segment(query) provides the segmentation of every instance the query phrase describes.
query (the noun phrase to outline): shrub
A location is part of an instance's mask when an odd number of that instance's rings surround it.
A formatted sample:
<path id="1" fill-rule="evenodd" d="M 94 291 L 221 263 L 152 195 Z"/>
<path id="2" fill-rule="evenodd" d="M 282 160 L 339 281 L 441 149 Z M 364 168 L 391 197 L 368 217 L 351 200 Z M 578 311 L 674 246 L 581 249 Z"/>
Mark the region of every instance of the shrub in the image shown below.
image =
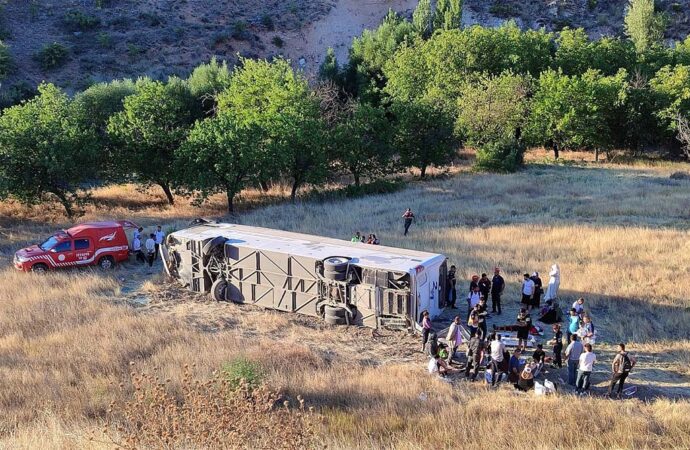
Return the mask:
<path id="1" fill-rule="evenodd" d="M 0 80 L 1 80 L 7 77 L 13 68 L 13 64 L 11 56 L 9 52 L 9 48 L 0 40 Z"/>
<path id="2" fill-rule="evenodd" d="M 99 44 L 102 48 L 106 48 L 108 49 L 113 47 L 113 41 L 111 35 L 107 33 L 103 32 L 98 34 L 97 39 L 97 40 Z"/>
<path id="3" fill-rule="evenodd" d="M 515 6 L 511 4 L 500 2 L 496 2 L 490 6 L 489 11 L 494 16 L 502 18 L 506 18 L 513 17 L 519 15 L 519 12 Z"/>
<path id="4" fill-rule="evenodd" d="M 239 357 L 223 365 L 222 370 L 223 377 L 232 389 L 236 389 L 241 385 L 243 385 L 250 389 L 257 387 L 261 382 L 263 378 L 263 374 L 259 364 L 244 357 Z"/>
<path id="5" fill-rule="evenodd" d="M 99 26 L 101 22 L 99 18 L 88 15 L 78 10 L 69 10 L 63 18 L 63 24 L 67 30 L 72 32 L 77 31 L 89 31 Z"/>
<path id="6" fill-rule="evenodd" d="M 163 20 L 160 16 L 155 13 L 151 12 L 142 12 L 139 16 L 140 19 L 150 27 L 157 27 L 163 24 Z"/>
<path id="7" fill-rule="evenodd" d="M 591 11 L 595 9 L 598 3 L 598 0 L 587 0 L 587 5 L 589 10 Z"/>
<path id="8" fill-rule="evenodd" d="M 510 139 L 488 142 L 478 149 L 476 158 L 475 167 L 482 170 L 501 172 L 514 172 L 522 164 L 525 147 L 520 143 L 514 140 Z"/>
<path id="9" fill-rule="evenodd" d="M 47 70 L 51 70 L 62 66 L 67 62 L 69 53 L 68 49 L 63 45 L 55 41 L 54 43 L 45 45 L 39 52 L 34 55 L 34 59 L 38 62 L 42 69 Z"/>
<path id="10" fill-rule="evenodd" d="M 238 20 L 233 23 L 231 34 L 232 38 L 239 40 L 249 40 L 249 34 L 247 31 L 248 26 L 247 22 L 242 20 Z"/>
<path id="11" fill-rule="evenodd" d="M 275 25 L 272 17 L 268 14 L 264 14 L 261 18 L 261 22 L 264 27 L 269 31 L 273 31 L 275 29 Z"/>
<path id="12" fill-rule="evenodd" d="M 312 412 L 305 408 L 303 399 L 298 396 L 294 405 L 279 393 L 262 384 L 250 389 L 246 383 L 239 383 L 237 389 L 229 389 L 228 382 L 217 373 L 211 380 L 199 380 L 193 378 L 186 366 L 179 389 L 175 389 L 170 380 L 161 380 L 157 377 L 146 373 L 131 373 L 132 390 L 120 384 L 124 400 L 113 401 L 107 411 L 104 431 L 116 447 L 125 449 L 146 448 L 238 448 L 287 449 L 312 447 L 314 420 Z"/>
<path id="13" fill-rule="evenodd" d="M 282 48 L 284 44 L 284 40 L 280 37 L 278 36 L 274 36 L 271 41 L 273 44 L 274 45 L 279 48 Z"/>

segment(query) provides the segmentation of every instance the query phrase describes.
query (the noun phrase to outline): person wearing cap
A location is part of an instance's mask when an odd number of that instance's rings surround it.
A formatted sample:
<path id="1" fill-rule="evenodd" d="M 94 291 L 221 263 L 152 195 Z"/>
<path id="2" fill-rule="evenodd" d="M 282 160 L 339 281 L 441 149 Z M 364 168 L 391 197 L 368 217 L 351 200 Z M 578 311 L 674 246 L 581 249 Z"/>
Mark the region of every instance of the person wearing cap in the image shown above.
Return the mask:
<path id="1" fill-rule="evenodd" d="M 522 291 L 522 300 L 521 298 L 522 307 L 529 311 L 531 307 L 532 303 L 532 298 L 534 294 L 535 290 L 535 284 L 528 273 L 525 273 L 523 276 Z"/>
<path id="2" fill-rule="evenodd" d="M 494 275 L 491 281 L 491 289 L 492 309 L 492 313 L 497 313 L 499 316 L 501 313 L 501 297 L 505 288 L 505 282 L 503 278 L 500 274 L 500 267 L 495 267 L 494 271 Z"/>

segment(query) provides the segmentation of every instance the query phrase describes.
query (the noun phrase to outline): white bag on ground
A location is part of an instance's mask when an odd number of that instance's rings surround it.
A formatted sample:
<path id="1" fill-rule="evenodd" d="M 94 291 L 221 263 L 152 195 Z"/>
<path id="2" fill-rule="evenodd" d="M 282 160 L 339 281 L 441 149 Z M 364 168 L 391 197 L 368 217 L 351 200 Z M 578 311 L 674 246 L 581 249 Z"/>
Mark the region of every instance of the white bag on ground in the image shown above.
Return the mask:
<path id="1" fill-rule="evenodd" d="M 437 363 L 435 359 L 431 358 L 430 360 L 429 358 L 428 369 L 429 373 L 432 374 L 437 373 L 438 371 L 438 367 Z"/>

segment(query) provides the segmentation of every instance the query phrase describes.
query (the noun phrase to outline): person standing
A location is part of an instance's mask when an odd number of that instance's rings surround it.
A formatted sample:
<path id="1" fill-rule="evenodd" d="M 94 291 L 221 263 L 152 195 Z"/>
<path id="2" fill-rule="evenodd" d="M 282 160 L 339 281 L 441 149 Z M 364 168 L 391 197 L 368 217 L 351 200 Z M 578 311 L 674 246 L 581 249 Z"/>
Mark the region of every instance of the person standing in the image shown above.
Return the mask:
<path id="1" fill-rule="evenodd" d="M 478 320 L 479 329 L 482 331 L 483 335 L 487 335 L 487 327 L 486 318 L 488 314 L 486 302 L 486 298 L 480 295 L 480 299 L 478 305 L 474 308 L 474 312 L 476 312 Z"/>
<path id="2" fill-rule="evenodd" d="M 532 305 L 532 298 L 534 294 L 535 286 L 534 281 L 531 280 L 529 274 L 525 273 L 523 276 L 522 291 L 522 300 L 521 298 L 522 307 L 529 311 Z"/>
<path id="3" fill-rule="evenodd" d="M 526 349 L 529 337 L 529 332 L 531 328 L 532 324 L 530 315 L 525 308 L 521 308 L 521 309 L 517 316 L 517 335 L 518 343 L 517 347 L 522 349 L 523 351 Z"/>
<path id="4" fill-rule="evenodd" d="M 546 292 L 544 296 L 544 301 L 552 300 L 552 301 L 557 299 L 558 292 L 560 284 L 560 269 L 558 264 L 553 264 L 551 268 L 549 281 Z"/>
<path id="5" fill-rule="evenodd" d="M 482 273 L 481 277 L 478 282 L 478 285 L 481 293 L 484 298 L 488 300 L 491 289 L 491 280 L 488 278 L 486 273 Z"/>
<path id="6" fill-rule="evenodd" d="M 139 227 L 139 228 L 134 230 L 133 235 L 133 239 L 134 239 L 138 238 L 141 242 L 141 234 L 143 231 L 143 227 Z"/>
<path id="7" fill-rule="evenodd" d="M 407 208 L 402 217 L 404 220 L 404 235 L 406 236 L 412 223 L 415 218 L 414 214 L 410 208 Z"/>
<path id="8" fill-rule="evenodd" d="M 503 362 L 504 358 L 505 346 L 501 340 L 501 336 L 496 333 L 494 340 L 490 343 L 491 361 L 490 366 L 492 371 L 491 380 L 491 387 L 495 386 L 499 378 L 498 374 Z"/>
<path id="9" fill-rule="evenodd" d="M 478 275 L 474 274 L 473 276 L 472 274 L 471 281 L 469 287 L 469 292 L 472 292 L 476 289 L 474 288 L 478 288 L 478 282 L 480 277 Z"/>
<path id="10" fill-rule="evenodd" d="M 636 363 L 636 359 L 631 356 L 626 352 L 626 348 L 624 343 L 619 343 L 618 348 L 619 351 L 612 363 L 612 376 L 608 390 L 608 397 L 612 395 L 614 387 L 618 384 L 617 393 L 617 398 L 620 399 L 624 386 L 624 384 L 630 372 Z"/>
<path id="11" fill-rule="evenodd" d="M 456 285 L 457 280 L 456 277 L 456 266 L 452 264 L 447 275 L 447 283 L 449 304 L 450 308 L 455 309 L 456 305 L 457 296 Z"/>
<path id="12" fill-rule="evenodd" d="M 560 324 L 554 324 L 552 329 L 554 333 L 553 346 L 552 350 L 553 352 L 553 364 L 556 365 L 560 368 L 562 368 L 562 359 L 563 343 L 562 341 L 563 335 Z"/>
<path id="13" fill-rule="evenodd" d="M 580 318 L 577 313 L 575 309 L 571 309 L 570 314 L 568 320 L 568 327 L 566 331 L 566 340 L 569 344 L 571 336 L 572 335 L 577 333 L 579 329 L 579 324 Z"/>
<path id="14" fill-rule="evenodd" d="M 583 351 L 583 347 L 576 334 L 572 334 L 570 337 L 571 341 L 566 349 L 565 353 L 568 363 L 568 384 L 572 386 L 576 386 L 576 376 L 577 370 L 579 363 L 579 358 Z"/>
<path id="15" fill-rule="evenodd" d="M 429 335 L 432 330 L 432 326 L 428 311 L 424 311 L 422 314 L 422 352 L 424 352 L 426 344 L 428 340 Z"/>
<path id="16" fill-rule="evenodd" d="M 541 296 L 543 292 L 542 280 L 539 276 L 538 272 L 535 271 L 530 278 L 534 283 L 534 292 L 531 305 L 538 311 L 540 306 L 540 302 Z"/>
<path id="17" fill-rule="evenodd" d="M 481 294 L 479 291 L 478 285 L 468 294 L 467 298 L 468 306 L 468 317 L 472 312 L 477 305 L 478 305 L 481 298 Z"/>
<path id="18" fill-rule="evenodd" d="M 155 234 L 151 233 L 145 243 L 145 245 L 147 253 L 147 259 L 149 267 L 151 267 L 155 258 L 155 252 L 156 248 L 155 239 Z"/>
<path id="19" fill-rule="evenodd" d="M 132 244 L 132 250 L 135 255 L 136 259 L 136 261 L 144 263 L 146 262 L 146 259 L 142 251 L 141 246 L 142 248 L 140 237 L 135 235 Z"/>
<path id="20" fill-rule="evenodd" d="M 474 331 L 471 335 L 468 345 L 467 358 L 467 362 L 465 370 L 465 377 L 470 377 L 471 382 L 475 381 L 478 374 L 480 365 L 484 355 L 484 343 L 483 336 L 480 331 L 478 332 Z M 470 376 L 470 371 L 473 374 Z"/>
<path id="21" fill-rule="evenodd" d="M 160 225 L 158 225 L 155 234 L 155 252 L 154 259 L 158 257 L 160 248 L 160 246 L 163 242 L 165 237 L 165 233 L 162 230 Z"/>
<path id="22" fill-rule="evenodd" d="M 449 348 L 449 354 L 446 362 L 450 365 L 459 345 L 462 344 L 462 329 L 460 325 L 461 321 L 460 315 L 455 317 L 449 328 L 446 338 Z"/>
<path id="23" fill-rule="evenodd" d="M 492 313 L 497 313 L 499 316 L 501 313 L 501 297 L 505 287 L 505 282 L 503 278 L 500 274 L 500 268 L 496 267 L 494 270 L 494 275 L 491 281 L 491 289 L 492 309 Z"/>
<path id="24" fill-rule="evenodd" d="M 584 345 L 584 352 L 580 355 L 576 383 L 576 392 L 580 395 L 584 395 L 589 390 L 590 384 L 590 377 L 596 360 L 596 356 L 592 351 L 592 345 L 588 343 Z"/>

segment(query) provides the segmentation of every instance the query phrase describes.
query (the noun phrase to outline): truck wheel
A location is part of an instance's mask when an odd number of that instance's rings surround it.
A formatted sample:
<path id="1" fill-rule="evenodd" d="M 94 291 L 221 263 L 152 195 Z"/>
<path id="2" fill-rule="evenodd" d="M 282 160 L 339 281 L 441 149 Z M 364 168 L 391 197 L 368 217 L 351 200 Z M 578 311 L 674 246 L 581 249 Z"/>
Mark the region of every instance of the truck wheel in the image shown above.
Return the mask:
<path id="1" fill-rule="evenodd" d="M 326 315 L 324 319 L 327 324 L 332 325 L 345 325 L 346 323 L 345 318 L 343 317 L 335 317 Z"/>
<path id="2" fill-rule="evenodd" d="M 34 264 L 31 268 L 31 272 L 41 274 L 45 273 L 49 270 L 48 269 L 47 265 L 42 263 L 36 263 L 38 264 Z"/>
<path id="3" fill-rule="evenodd" d="M 345 272 L 349 263 L 351 258 L 340 256 L 333 256 L 327 258 L 323 260 L 324 272 Z"/>
<path id="4" fill-rule="evenodd" d="M 345 281 L 346 279 L 346 272 L 325 271 L 323 276 L 327 279 L 338 281 Z"/>
<path id="5" fill-rule="evenodd" d="M 217 301 L 226 301 L 226 292 L 228 285 L 227 281 L 222 278 L 218 278 L 211 286 L 211 294 L 213 299 Z"/>
<path id="6" fill-rule="evenodd" d="M 100 258 L 98 262 L 98 266 L 102 269 L 105 270 L 109 270 L 113 268 L 115 264 L 113 258 L 110 256 L 105 256 L 101 258 Z"/>
<path id="7" fill-rule="evenodd" d="M 329 316 L 337 318 L 344 318 L 347 312 L 345 308 L 326 305 L 324 309 L 324 312 L 325 316 Z"/>

